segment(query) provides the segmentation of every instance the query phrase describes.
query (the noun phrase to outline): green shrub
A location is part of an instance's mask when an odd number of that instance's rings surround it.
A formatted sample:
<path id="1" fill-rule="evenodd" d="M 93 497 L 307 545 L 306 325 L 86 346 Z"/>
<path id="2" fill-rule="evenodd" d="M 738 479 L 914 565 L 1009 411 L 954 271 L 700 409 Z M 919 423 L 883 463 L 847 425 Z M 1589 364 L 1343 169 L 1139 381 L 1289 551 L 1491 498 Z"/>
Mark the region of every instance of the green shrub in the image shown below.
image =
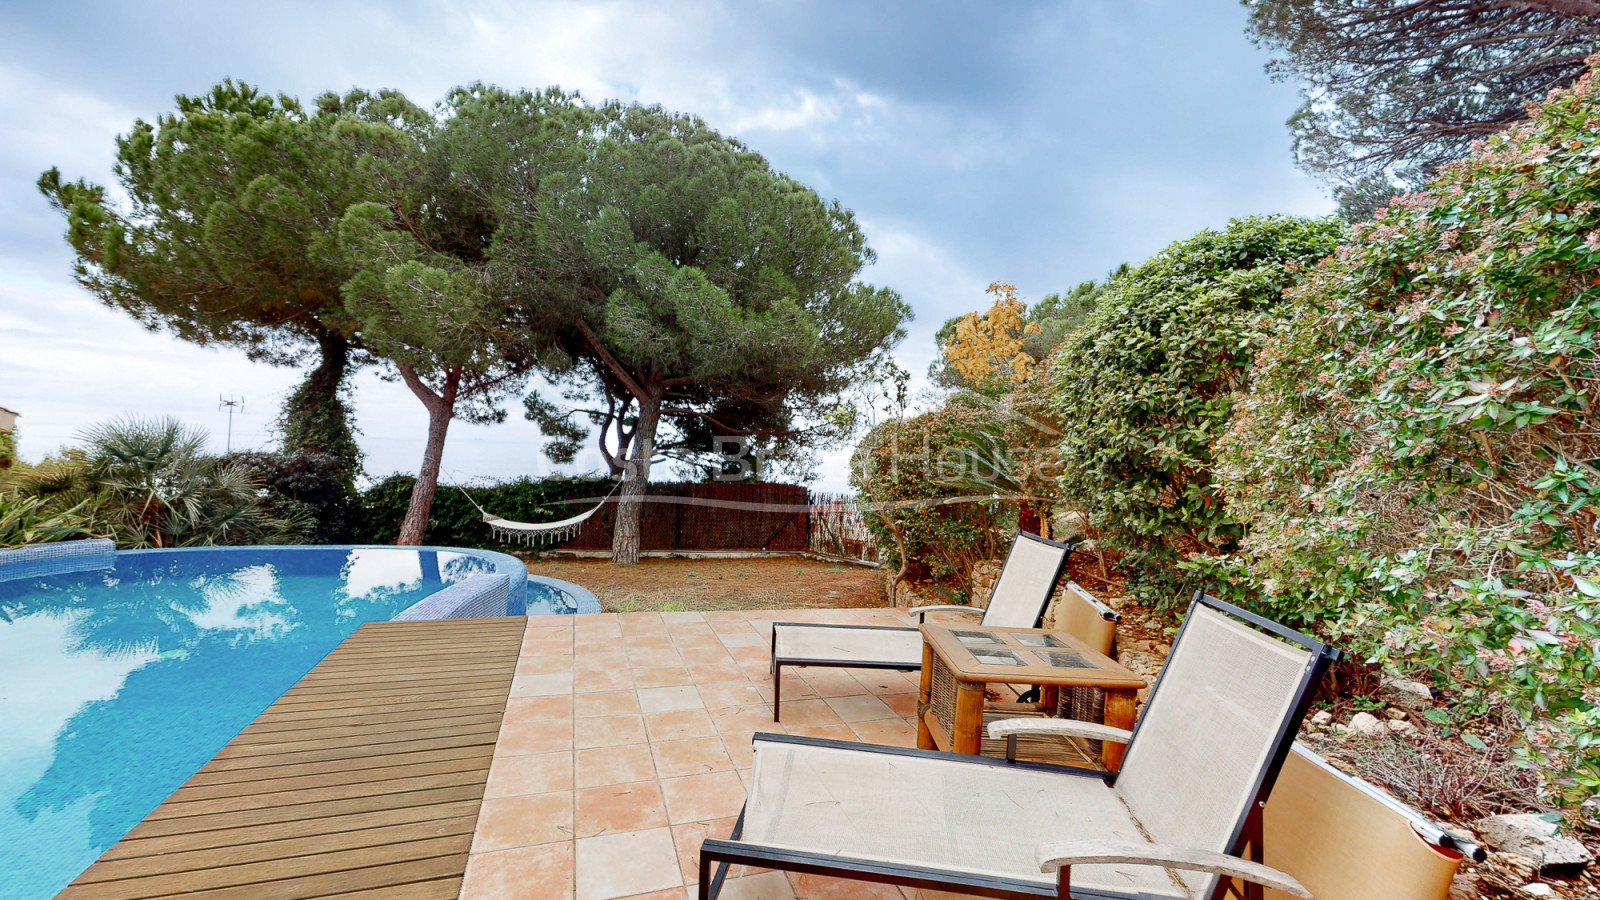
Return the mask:
<path id="1" fill-rule="evenodd" d="M 493 514 L 514 521 L 537 523 L 558 521 L 578 514 L 593 504 L 567 504 L 560 501 L 602 497 L 611 492 L 614 483 L 603 477 L 552 477 L 539 480 L 524 478 L 482 487 L 468 487 L 472 500 Z M 508 550 L 508 545 L 495 539 L 476 507 L 456 486 L 441 485 L 434 498 L 424 539 L 429 545 Z M 396 541 L 409 503 L 415 476 L 396 474 L 383 479 L 361 494 L 358 509 L 353 517 L 354 542 L 384 544 Z"/>
<path id="2" fill-rule="evenodd" d="M 266 488 L 281 518 L 305 517 L 313 523 L 305 539 L 310 543 L 333 544 L 353 542 L 355 534 L 353 516 L 357 508 L 357 495 L 350 485 L 347 461 L 330 453 L 302 450 L 285 452 L 242 451 L 223 456 L 218 463 L 224 466 L 240 466 Z"/>
<path id="3" fill-rule="evenodd" d="M 994 414 L 979 408 L 955 405 L 914 417 L 890 420 L 869 432 L 853 454 L 850 481 L 869 507 L 865 512 L 866 524 L 889 555 L 891 564 L 915 581 L 952 579 L 966 587 L 974 563 L 999 553 L 998 537 L 1008 515 L 1014 518 L 1014 504 L 989 502 L 965 502 L 923 506 L 924 501 L 984 495 L 987 491 L 952 486 L 951 482 L 970 470 L 964 436 L 994 421 Z"/>
<path id="4" fill-rule="evenodd" d="M 91 533 L 81 512 L 81 506 L 59 512 L 51 510 L 44 498 L 15 496 L 0 492 L 0 548 L 15 548 L 28 545 L 92 537 Z"/>
<path id="5" fill-rule="evenodd" d="M 15 435 L 10 432 L 0 432 L 0 469 L 9 469 L 17 463 L 17 453 Z"/>
<path id="6" fill-rule="evenodd" d="M 1600 641 L 1600 417 L 1595 406 L 1600 380 L 1600 207 L 1600 98 L 1593 73 L 1443 172 L 1424 192 L 1405 196 L 1368 225 L 1292 293 L 1293 316 L 1273 334 L 1219 451 L 1218 475 L 1232 513 L 1252 523 L 1245 556 L 1221 568 L 1262 593 L 1260 607 L 1280 616 L 1311 620 L 1359 653 L 1456 691 L 1465 715 L 1509 708 L 1526 724 L 1522 756 L 1543 773 L 1554 796 L 1573 803 L 1600 792 L 1600 675 L 1595 660 Z"/>
<path id="7" fill-rule="evenodd" d="M 1072 333 L 1055 354 L 1049 375 L 1053 385 L 1054 419 L 1062 424 L 1060 483 L 1065 504 L 1082 512 L 1109 548 L 1124 550 L 1131 567 L 1129 591 L 1147 603 L 1166 608 L 1186 601 L 1195 584 L 1178 566 L 1189 556 L 1221 554 L 1234 549 L 1243 529 L 1211 481 L 1212 443 L 1225 427 L 1233 402 L 1285 288 L 1294 283 L 1303 267 L 1333 251 L 1344 231 L 1335 221 L 1275 216 L 1234 220 L 1223 231 L 1207 231 L 1175 244 L 1113 281 L 1084 326 Z"/>

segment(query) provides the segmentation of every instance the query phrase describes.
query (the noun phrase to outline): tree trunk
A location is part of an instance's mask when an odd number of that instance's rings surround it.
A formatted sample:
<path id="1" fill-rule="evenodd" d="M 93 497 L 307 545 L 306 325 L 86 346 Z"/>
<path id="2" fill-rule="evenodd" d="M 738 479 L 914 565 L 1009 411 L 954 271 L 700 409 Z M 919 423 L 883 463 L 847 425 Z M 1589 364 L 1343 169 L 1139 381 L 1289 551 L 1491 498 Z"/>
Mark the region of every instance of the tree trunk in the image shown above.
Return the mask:
<path id="1" fill-rule="evenodd" d="M 613 562 L 624 565 L 637 565 L 640 559 L 641 545 L 640 529 L 644 497 L 647 489 L 655 436 L 658 424 L 661 404 L 660 391 L 651 396 L 639 398 L 639 416 L 633 437 L 630 456 L 625 465 L 624 481 L 621 485 L 613 535 Z"/>
<path id="2" fill-rule="evenodd" d="M 315 334 L 319 353 L 318 364 L 285 400 L 282 411 L 282 449 L 286 452 L 301 450 L 330 454 L 338 459 L 352 490 L 361 464 L 360 450 L 355 440 L 351 421 L 352 413 L 345 396 L 345 385 L 350 372 L 350 344 L 347 338 L 333 331 L 318 329 Z"/>
<path id="3" fill-rule="evenodd" d="M 451 420 L 462 371 L 459 367 L 448 370 L 442 392 L 436 393 L 428 388 L 410 366 L 401 365 L 397 367 L 405 383 L 423 403 L 429 414 L 429 426 L 422 465 L 412 492 L 406 515 L 396 544 L 406 546 L 417 546 L 423 543 L 432 502 L 436 489 L 448 427 Z"/>

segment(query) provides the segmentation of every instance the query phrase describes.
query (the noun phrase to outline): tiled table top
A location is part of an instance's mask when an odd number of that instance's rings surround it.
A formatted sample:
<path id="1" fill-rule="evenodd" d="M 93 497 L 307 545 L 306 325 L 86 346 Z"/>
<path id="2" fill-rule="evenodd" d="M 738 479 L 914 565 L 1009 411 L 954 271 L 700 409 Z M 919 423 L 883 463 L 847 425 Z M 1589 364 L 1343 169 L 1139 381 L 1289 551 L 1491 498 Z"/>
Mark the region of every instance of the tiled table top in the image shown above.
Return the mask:
<path id="1" fill-rule="evenodd" d="M 746 795 L 751 736 L 756 730 L 914 746 L 917 672 L 832 669 L 785 670 L 783 725 L 773 723 L 769 658 L 772 621 L 812 621 L 842 624 L 912 624 L 901 611 L 876 609 L 612 614 L 531 618 L 490 772 L 461 896 L 466 900 L 614 900 L 682 900 L 696 897 L 698 844 L 706 837 L 727 837 Z M 902 900 L 917 893 L 886 886 L 775 872 L 732 872 L 721 896 L 727 900 Z"/>

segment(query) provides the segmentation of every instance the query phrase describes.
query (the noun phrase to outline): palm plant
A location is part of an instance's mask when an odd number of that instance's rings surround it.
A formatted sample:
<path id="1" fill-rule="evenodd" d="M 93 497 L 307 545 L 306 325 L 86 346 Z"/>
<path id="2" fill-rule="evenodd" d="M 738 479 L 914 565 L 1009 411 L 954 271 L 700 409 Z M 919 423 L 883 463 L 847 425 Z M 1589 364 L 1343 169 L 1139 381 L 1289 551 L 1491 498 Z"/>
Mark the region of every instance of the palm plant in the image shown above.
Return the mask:
<path id="1" fill-rule="evenodd" d="M 262 486 L 243 465 L 223 464 L 203 454 L 206 432 L 188 427 L 171 418 L 151 419 L 127 417 L 92 427 L 80 435 L 87 446 L 84 476 L 101 497 L 97 511 L 122 546 L 136 548 L 251 543 L 288 543 L 303 535 L 306 522 L 274 516 L 268 509 Z"/>
<path id="2" fill-rule="evenodd" d="M 0 493 L 0 548 L 13 548 L 32 544 L 54 542 L 90 536 L 90 531 L 82 514 L 85 504 L 81 503 L 63 511 L 54 511 L 44 498 Z"/>

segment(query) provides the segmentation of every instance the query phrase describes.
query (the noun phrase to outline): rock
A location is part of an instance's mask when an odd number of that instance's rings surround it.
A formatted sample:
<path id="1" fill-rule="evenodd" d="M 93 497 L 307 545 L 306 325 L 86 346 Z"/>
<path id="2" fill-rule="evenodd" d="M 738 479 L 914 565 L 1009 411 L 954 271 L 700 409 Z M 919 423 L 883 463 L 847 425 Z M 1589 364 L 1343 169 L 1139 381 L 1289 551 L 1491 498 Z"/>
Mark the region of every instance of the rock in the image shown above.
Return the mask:
<path id="1" fill-rule="evenodd" d="M 1520 889 L 1524 894 L 1535 897 L 1552 897 L 1557 896 L 1554 889 L 1550 884 L 1539 882 L 1523 884 Z"/>
<path id="2" fill-rule="evenodd" d="M 1390 719 L 1386 723 L 1389 730 L 1396 733 L 1402 733 L 1412 731 L 1416 728 L 1412 723 L 1404 720 Z"/>
<path id="3" fill-rule="evenodd" d="M 1508 876 L 1511 881 L 1524 882 L 1532 878 L 1537 872 L 1538 864 L 1530 858 L 1514 853 L 1491 851 L 1488 855 L 1487 864 L 1490 869 Z"/>
<path id="4" fill-rule="evenodd" d="M 1388 719 L 1395 720 L 1401 720 L 1406 718 L 1407 716 L 1406 712 L 1400 709 L 1391 707 L 1385 710 L 1385 715 Z"/>
<path id="5" fill-rule="evenodd" d="M 1456 875 L 1452 881 L 1449 891 L 1449 900 L 1481 900 L 1482 896 L 1476 880 L 1466 875 Z"/>
<path id="6" fill-rule="evenodd" d="M 1431 708 L 1433 703 L 1432 690 L 1426 685 L 1415 681 L 1385 676 L 1380 683 L 1379 696 L 1387 702 L 1404 709 L 1415 711 L 1423 711 Z"/>
<path id="7" fill-rule="evenodd" d="M 1322 710 L 1314 714 L 1311 719 L 1313 725 L 1321 727 L 1327 727 L 1333 720 L 1332 713 L 1326 710 Z"/>
<path id="8" fill-rule="evenodd" d="M 1485 817 L 1474 823 L 1474 827 L 1484 842 L 1498 851 L 1527 858 L 1541 871 L 1556 868 L 1586 866 L 1593 858 L 1582 843 L 1570 836 L 1558 833 L 1557 824 L 1533 814 L 1514 814 Z"/>
<path id="9" fill-rule="evenodd" d="M 1370 713 L 1362 712 L 1352 717 L 1348 726 L 1351 732 L 1358 734 L 1369 735 L 1384 734 L 1387 730 L 1386 726 Z"/>
<path id="10" fill-rule="evenodd" d="M 1125 643 L 1126 648 L 1133 651 L 1137 651 L 1148 654 L 1152 649 L 1151 642 L 1142 640 L 1131 640 Z"/>

